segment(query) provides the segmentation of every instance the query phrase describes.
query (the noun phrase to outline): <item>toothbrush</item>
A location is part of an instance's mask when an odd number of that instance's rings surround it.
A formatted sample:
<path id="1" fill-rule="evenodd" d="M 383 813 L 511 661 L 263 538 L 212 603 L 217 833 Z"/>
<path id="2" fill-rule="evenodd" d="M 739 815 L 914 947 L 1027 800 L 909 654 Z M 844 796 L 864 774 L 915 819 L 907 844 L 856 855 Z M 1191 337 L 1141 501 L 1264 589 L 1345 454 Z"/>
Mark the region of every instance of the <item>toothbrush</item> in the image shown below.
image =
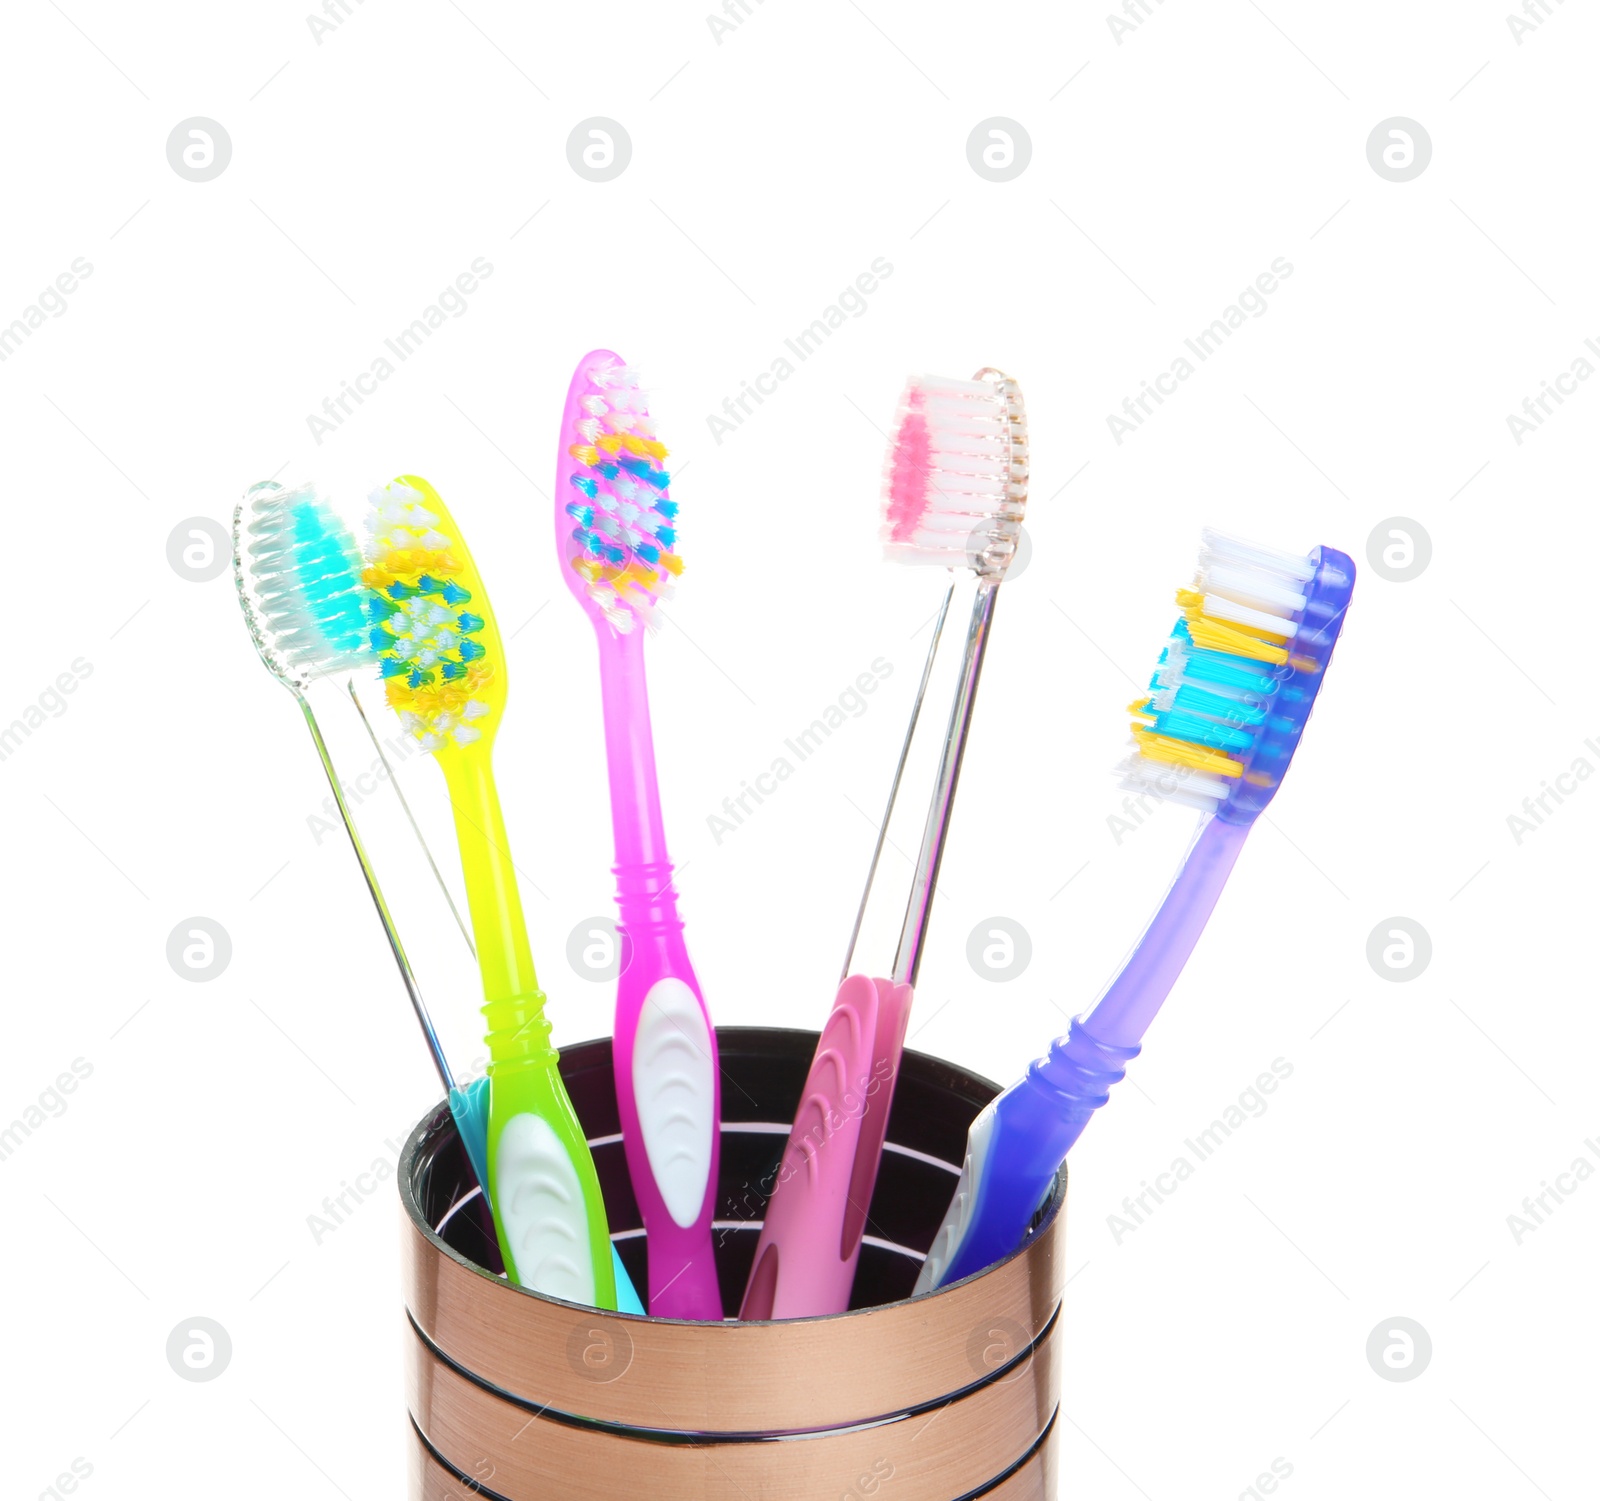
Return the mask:
<path id="1" fill-rule="evenodd" d="M 235 509 L 233 520 L 233 567 L 235 584 L 250 636 L 265 667 L 293 694 L 305 718 L 342 821 L 464 1142 L 483 1135 L 484 1101 L 482 1090 L 458 1087 L 372 865 L 347 804 L 340 780 L 307 694 L 319 680 L 370 668 L 363 589 L 359 586 L 360 555 L 354 537 L 310 484 L 288 489 L 269 481 L 251 487 Z"/>
<path id="2" fill-rule="evenodd" d="M 614 1026 L 614 1071 L 626 1156 L 645 1227 L 648 1258 L 648 1308 L 653 1317 L 721 1321 L 723 1309 L 711 1237 L 719 1155 L 720 1077 L 715 1032 L 684 942 L 659 801 L 640 625 L 651 625 L 656 603 L 683 568 L 675 549 L 677 506 L 668 496 L 669 475 L 660 466 L 668 450 L 658 441 L 637 376 L 610 350 L 585 355 L 573 376 L 562 416 L 554 511 L 557 552 L 565 581 L 597 630 L 619 910 L 619 939 L 629 957 L 619 974 Z"/>
<path id="3" fill-rule="evenodd" d="M 616 1289 L 603 1201 L 589 1148 L 560 1078 L 528 939 L 491 764 L 494 737 L 506 702 L 505 658 L 486 590 L 456 525 L 435 489 L 417 477 L 404 476 L 370 496 L 365 570 L 366 643 L 382 675 L 388 702 L 422 749 L 434 755 L 449 790 L 483 990 L 489 1054 L 489 1115 L 485 1163 L 498 1238 L 509 1278 L 542 1293 L 594 1307 L 616 1308 Z"/>
<path id="4" fill-rule="evenodd" d="M 954 576 L 938 618 L 845 960 L 844 975 L 819 1043 L 767 1208 L 741 1311 L 744 1319 L 788 1319 L 842 1312 L 848 1307 L 885 1136 L 903 1044 L 1000 584 L 1015 553 L 1027 497 L 1028 457 L 1025 410 L 1019 385 L 997 370 L 984 369 L 971 382 L 921 376 L 907 383 L 885 473 L 885 542 L 891 560 L 949 568 Z M 956 690 L 891 976 L 872 980 L 849 971 L 956 577 L 965 569 L 977 578 Z"/>
<path id="5" fill-rule="evenodd" d="M 1161 656 L 1147 695 L 1133 704 L 1135 754 L 1120 768 L 1128 790 L 1199 809 L 1199 827 L 1170 890 L 1122 967 L 1097 1000 L 1026 1074 L 980 1113 L 971 1130 L 961 1178 L 915 1289 L 924 1293 L 971 1275 L 1016 1250 L 1068 1151 L 1124 1072 L 1199 939 L 1253 823 L 1273 798 L 1296 750 L 1343 624 L 1356 573 L 1351 558 L 1324 546 L 1304 558 L 1270 550 L 1205 530 L 1195 586 L 1177 591 L 1181 615 Z"/>
<path id="6" fill-rule="evenodd" d="M 309 483 L 290 490 L 270 481 L 252 487 L 235 510 L 233 528 L 234 579 L 247 626 L 262 662 L 294 695 L 306 719 L 334 799 L 428 1047 L 474 1173 L 488 1201 L 487 1141 L 489 1108 L 488 1078 L 457 1084 L 370 859 L 347 804 L 341 782 L 307 694 L 320 680 L 344 677 L 349 696 L 380 756 L 383 750 L 354 689 L 354 676 L 372 669 L 366 590 L 358 583 L 362 564 L 356 541 L 337 514 Z M 613 1246 L 613 1269 L 621 1312 L 644 1312 Z M 391 773 L 391 783 L 429 866 L 454 914 L 454 907 L 426 843 Z M 473 943 L 462 927 L 469 953 Z"/>

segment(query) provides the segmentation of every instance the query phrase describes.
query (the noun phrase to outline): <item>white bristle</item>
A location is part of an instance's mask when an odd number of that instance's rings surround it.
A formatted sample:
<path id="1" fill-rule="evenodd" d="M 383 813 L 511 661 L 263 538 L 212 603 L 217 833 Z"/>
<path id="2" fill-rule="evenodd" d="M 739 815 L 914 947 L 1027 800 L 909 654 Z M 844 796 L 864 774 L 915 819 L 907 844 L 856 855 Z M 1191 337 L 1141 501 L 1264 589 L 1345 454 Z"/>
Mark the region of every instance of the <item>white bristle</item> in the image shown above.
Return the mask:
<path id="1" fill-rule="evenodd" d="M 1204 596 L 1203 613 L 1217 619 L 1231 621 L 1249 628 L 1291 638 L 1295 632 L 1294 622 L 1290 619 L 1254 608 L 1225 594 L 1207 592 Z"/>
<path id="2" fill-rule="evenodd" d="M 1304 609 L 1307 600 L 1304 593 L 1264 570 L 1218 563 L 1203 557 L 1197 573 L 1198 584 L 1204 591 L 1225 594 L 1239 601 L 1279 615 L 1293 615 Z"/>
<path id="3" fill-rule="evenodd" d="M 1286 553 L 1207 528 L 1202 530 L 1202 560 L 1208 553 L 1224 563 L 1261 569 L 1302 583 L 1309 582 L 1315 575 L 1315 565 L 1306 557 Z"/>
<path id="4" fill-rule="evenodd" d="M 1130 792 L 1168 802 L 1175 802 L 1206 812 L 1213 812 L 1227 797 L 1232 785 L 1227 779 L 1214 777 L 1190 768 L 1152 761 L 1138 754 L 1137 750 L 1116 768 L 1119 787 Z"/>

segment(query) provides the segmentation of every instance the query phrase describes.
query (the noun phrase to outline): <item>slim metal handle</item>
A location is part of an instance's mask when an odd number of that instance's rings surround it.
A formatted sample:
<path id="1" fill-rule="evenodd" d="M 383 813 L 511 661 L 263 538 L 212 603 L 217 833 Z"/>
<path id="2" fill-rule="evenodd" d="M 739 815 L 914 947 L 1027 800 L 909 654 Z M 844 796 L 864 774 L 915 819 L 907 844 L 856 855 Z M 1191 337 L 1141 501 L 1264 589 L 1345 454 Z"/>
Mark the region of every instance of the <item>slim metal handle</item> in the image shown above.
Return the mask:
<path id="1" fill-rule="evenodd" d="M 961 670 L 893 969 L 894 981 L 916 985 L 925 936 L 951 817 L 961 765 L 975 707 L 977 689 L 999 591 L 999 579 L 981 581 L 972 607 Z"/>
<path id="2" fill-rule="evenodd" d="M 840 978 L 841 983 L 849 976 L 854 953 L 873 886 L 904 771 L 915 733 L 955 586 L 952 579 L 937 615 L 930 644 L 886 804 L 862 894 L 852 929 Z"/>
<path id="3" fill-rule="evenodd" d="M 358 861 L 413 1008 L 433 1058 L 436 1069 L 448 1092 L 454 1093 L 456 1086 L 434 1026 L 373 868 L 348 808 L 335 767 L 309 702 L 297 692 L 297 696 L 346 832 Z"/>
<path id="4" fill-rule="evenodd" d="M 357 691 L 353 676 L 346 683 L 347 690 L 383 768 L 389 784 L 395 795 L 413 832 L 430 869 L 465 941 L 469 954 L 476 961 L 476 952 L 473 939 L 416 820 Z"/>

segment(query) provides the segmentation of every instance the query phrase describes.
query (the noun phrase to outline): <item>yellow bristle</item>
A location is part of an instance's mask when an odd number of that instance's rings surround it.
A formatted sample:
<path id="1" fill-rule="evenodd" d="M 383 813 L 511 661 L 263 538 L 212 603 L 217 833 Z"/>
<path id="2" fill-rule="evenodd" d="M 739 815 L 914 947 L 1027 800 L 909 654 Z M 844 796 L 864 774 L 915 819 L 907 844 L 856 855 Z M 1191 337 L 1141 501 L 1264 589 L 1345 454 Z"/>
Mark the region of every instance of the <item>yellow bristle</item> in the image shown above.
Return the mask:
<path id="1" fill-rule="evenodd" d="M 397 581 L 413 584 L 418 577 L 426 573 L 438 578 L 463 572 L 463 563 L 449 552 L 416 548 L 387 551 L 377 563 L 363 573 L 363 579 L 370 587 L 382 589 L 389 583 Z M 384 583 L 371 583 L 370 578 L 383 578 Z"/>
<path id="2" fill-rule="evenodd" d="M 1202 620 L 1215 629 L 1236 632 L 1244 639 L 1262 642 L 1274 647 L 1285 646 L 1288 640 L 1287 636 L 1257 627 L 1246 627 L 1234 622 L 1226 622 L 1204 613 L 1205 595 L 1192 589 L 1180 588 L 1176 592 L 1176 600 L 1190 621 Z M 1276 659 L 1262 658 L 1262 660 L 1287 660 L 1283 658 Z"/>
<path id="3" fill-rule="evenodd" d="M 1192 640 L 1197 647 L 1229 653 L 1277 665 L 1283 665 L 1290 659 L 1286 649 L 1230 623 L 1218 621 L 1198 611 L 1185 611 L 1186 618 Z"/>
<path id="4" fill-rule="evenodd" d="M 668 450 L 664 444 L 656 440 L 647 439 L 634 434 L 618 432 L 605 435 L 597 440 L 597 446 L 613 456 L 624 448 L 637 456 L 661 459 L 666 457 Z"/>
<path id="5" fill-rule="evenodd" d="M 593 445 L 581 444 L 574 444 L 569 447 L 568 454 L 583 464 L 592 467 L 599 463 L 599 451 Z"/>
<path id="6" fill-rule="evenodd" d="M 1215 749 L 1157 734 L 1144 725 L 1135 723 L 1131 726 L 1140 754 L 1151 760 L 1185 767 L 1222 777 L 1237 778 L 1243 775 L 1243 763 Z"/>
<path id="7" fill-rule="evenodd" d="M 673 552 L 664 552 L 659 559 L 659 567 L 675 576 L 682 575 L 684 564 L 682 558 Z"/>

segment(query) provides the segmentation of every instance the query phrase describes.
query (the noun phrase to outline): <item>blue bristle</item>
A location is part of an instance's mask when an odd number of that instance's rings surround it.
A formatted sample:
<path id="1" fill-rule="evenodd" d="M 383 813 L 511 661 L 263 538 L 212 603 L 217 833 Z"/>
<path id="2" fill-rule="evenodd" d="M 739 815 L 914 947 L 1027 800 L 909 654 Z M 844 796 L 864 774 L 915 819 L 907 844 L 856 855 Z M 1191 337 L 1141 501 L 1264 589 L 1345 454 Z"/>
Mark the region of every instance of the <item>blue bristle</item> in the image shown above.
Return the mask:
<path id="1" fill-rule="evenodd" d="M 597 473 L 607 480 L 615 480 L 621 470 L 616 463 L 602 463 L 594 466 Z"/>
<path id="2" fill-rule="evenodd" d="M 657 541 L 661 543 L 664 548 L 670 549 L 676 541 L 676 530 L 671 527 L 661 527 L 656 530 L 655 534 Z"/>
<path id="3" fill-rule="evenodd" d="M 467 612 L 462 612 L 457 618 L 457 623 L 460 630 L 466 633 L 475 633 L 484 629 L 485 621 L 483 617 Z"/>
<path id="4" fill-rule="evenodd" d="M 1157 734 L 1229 751 L 1247 751 L 1254 743 L 1254 736 L 1247 731 L 1233 728 L 1199 716 L 1175 710 L 1154 714 L 1154 729 Z"/>
<path id="5" fill-rule="evenodd" d="M 589 475 L 575 473 L 570 476 L 570 483 L 590 500 L 594 500 L 598 487 L 595 480 Z"/>
<path id="6" fill-rule="evenodd" d="M 390 599 L 396 602 L 402 602 L 417 595 L 419 591 L 414 587 L 398 581 L 387 587 L 386 592 Z"/>
<path id="7" fill-rule="evenodd" d="M 1174 694 L 1174 709 L 1218 719 L 1230 725 L 1255 727 L 1265 722 L 1265 711 L 1246 702 L 1184 683 Z"/>
<path id="8" fill-rule="evenodd" d="M 291 511 L 292 534 L 296 545 L 294 568 L 298 587 L 326 645 L 337 652 L 360 650 L 364 638 L 363 597 L 359 584 L 361 565 L 354 541 L 333 512 L 313 497 L 297 503 Z"/>
<path id="9" fill-rule="evenodd" d="M 486 648 L 479 642 L 469 639 L 463 639 L 459 646 L 459 654 L 463 662 L 471 662 L 483 658 L 486 654 Z"/>
<path id="10" fill-rule="evenodd" d="M 641 543 L 635 550 L 637 556 L 644 561 L 652 565 L 656 564 L 660 560 L 661 550 L 647 543 Z"/>
<path id="11" fill-rule="evenodd" d="M 1191 650 L 1183 674 L 1185 679 L 1237 690 L 1261 697 L 1269 697 L 1280 685 L 1281 679 L 1260 669 L 1261 664 L 1250 659 L 1223 653 Z"/>
<path id="12" fill-rule="evenodd" d="M 434 673 L 418 668 L 413 668 L 408 678 L 408 685 L 412 690 L 431 684 L 434 680 Z"/>
<path id="13" fill-rule="evenodd" d="M 453 581 L 446 581 L 438 591 L 445 603 L 452 606 L 469 602 L 472 597 L 471 592 Z"/>
<path id="14" fill-rule="evenodd" d="M 368 633 L 369 644 L 374 651 L 386 651 L 393 645 L 393 639 L 385 629 L 380 626 L 371 628 Z"/>
<path id="15" fill-rule="evenodd" d="M 653 509 L 662 516 L 669 521 L 673 520 L 677 517 L 679 510 L 678 503 L 663 497 L 653 501 Z"/>
<path id="16" fill-rule="evenodd" d="M 566 513 L 585 527 L 592 526 L 595 513 L 593 506 L 570 501 L 565 508 Z"/>
<path id="17" fill-rule="evenodd" d="M 381 669 L 383 678 L 387 679 L 405 675 L 409 670 L 409 663 L 396 657 L 386 656 L 381 659 Z"/>
<path id="18" fill-rule="evenodd" d="M 669 474 L 665 471 L 656 469 L 646 460 L 630 456 L 620 459 L 621 466 L 631 474 L 658 490 L 665 490 L 669 484 Z"/>
<path id="19" fill-rule="evenodd" d="M 603 546 L 603 555 L 607 561 L 615 566 L 622 567 L 626 561 L 626 551 L 622 548 L 611 546 Z"/>
<path id="20" fill-rule="evenodd" d="M 375 593 L 369 593 L 364 603 L 365 614 L 371 622 L 380 622 L 386 619 L 392 611 L 388 602 L 381 596 Z"/>
<path id="21" fill-rule="evenodd" d="M 580 545 L 589 555 L 599 558 L 602 554 L 602 548 L 600 540 L 597 534 L 579 526 L 572 534 L 572 539 Z"/>
<path id="22" fill-rule="evenodd" d="M 440 668 L 442 679 L 447 682 L 456 680 L 464 676 L 467 669 L 464 663 L 445 661 Z"/>

